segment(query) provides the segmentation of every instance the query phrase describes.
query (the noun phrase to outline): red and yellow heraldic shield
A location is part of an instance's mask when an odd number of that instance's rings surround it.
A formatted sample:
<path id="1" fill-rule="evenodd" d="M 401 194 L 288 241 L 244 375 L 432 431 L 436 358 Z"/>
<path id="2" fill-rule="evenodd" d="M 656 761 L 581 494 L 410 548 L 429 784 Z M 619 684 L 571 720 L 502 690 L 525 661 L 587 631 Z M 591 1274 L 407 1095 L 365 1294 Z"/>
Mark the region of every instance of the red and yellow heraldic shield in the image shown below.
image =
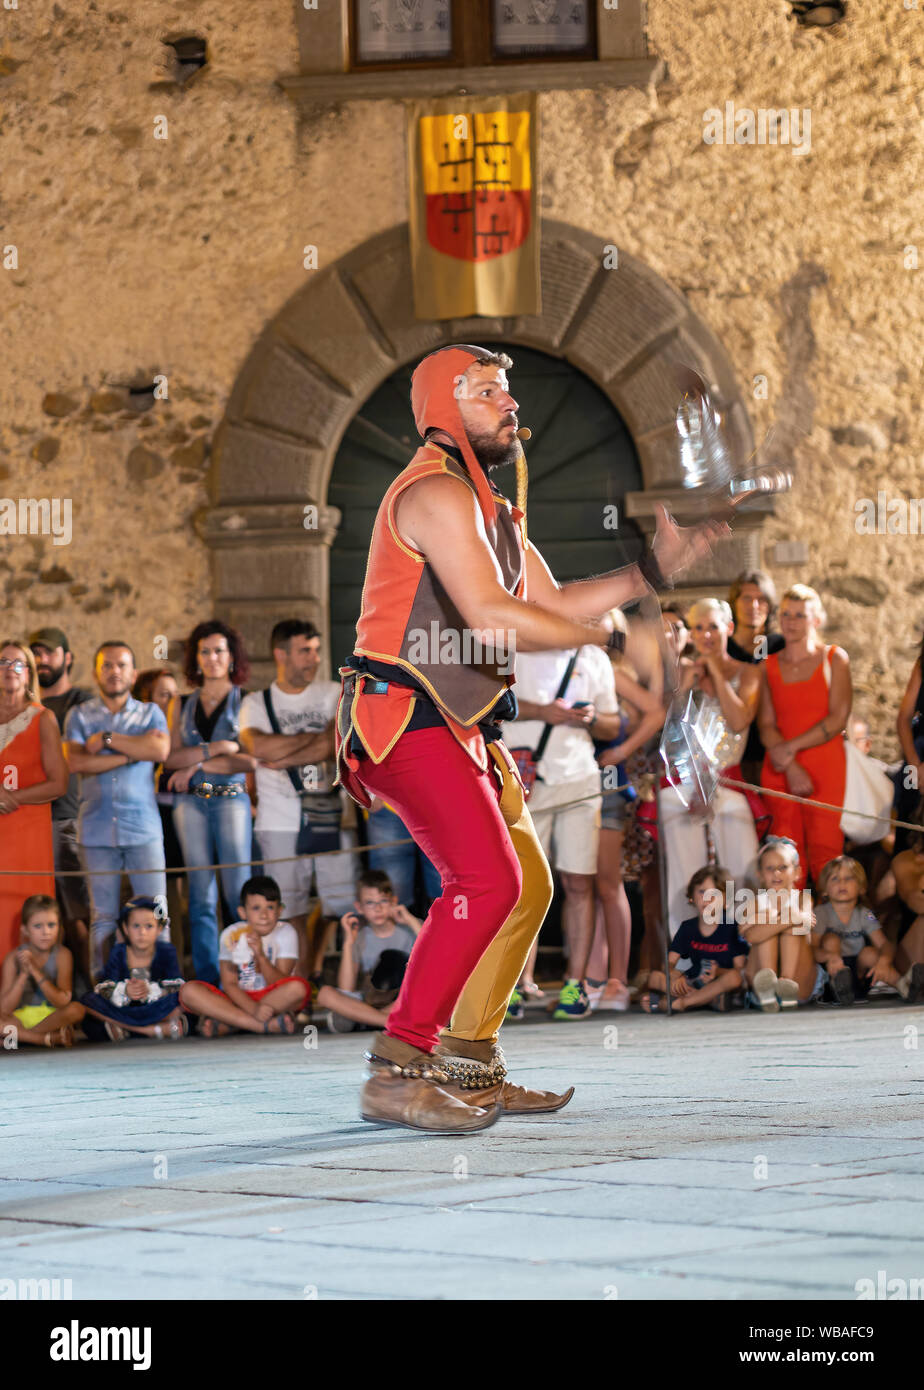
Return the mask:
<path id="1" fill-rule="evenodd" d="M 421 173 L 426 206 L 427 241 L 438 250 L 462 260 L 485 261 L 517 249 L 526 241 L 531 221 L 530 111 L 488 111 L 422 117 L 419 122 Z"/>
<path id="2" fill-rule="evenodd" d="M 454 318 L 472 315 L 499 316 L 540 313 L 538 230 L 535 211 L 537 156 L 535 93 L 479 98 L 448 97 L 411 105 L 408 114 L 408 150 L 411 202 L 410 228 L 416 314 L 421 318 Z"/>

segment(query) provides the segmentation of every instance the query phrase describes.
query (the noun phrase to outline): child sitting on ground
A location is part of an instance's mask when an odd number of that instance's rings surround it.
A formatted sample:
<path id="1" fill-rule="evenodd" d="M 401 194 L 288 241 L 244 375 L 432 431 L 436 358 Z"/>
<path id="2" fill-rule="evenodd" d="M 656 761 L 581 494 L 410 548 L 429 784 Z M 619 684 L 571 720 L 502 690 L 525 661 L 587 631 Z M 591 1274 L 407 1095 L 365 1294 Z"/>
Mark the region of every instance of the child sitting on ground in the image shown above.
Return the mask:
<path id="1" fill-rule="evenodd" d="M 0 973 L 0 1025 L 7 1038 L 15 1034 L 17 1042 L 48 1046 L 72 1046 L 74 1026 L 84 1018 L 84 1009 L 80 1003 L 72 1001 L 73 955 L 61 942 L 61 924 L 59 906 L 53 897 L 37 894 L 26 898 L 21 911 L 21 946 L 7 955 Z"/>
<path id="2" fill-rule="evenodd" d="M 368 870 L 360 875 L 355 910 L 344 914 L 341 920 L 344 936 L 337 983 L 340 990 L 377 1008 L 392 1004 L 397 998 L 409 957 L 421 924 L 397 898 L 388 875 L 381 870 Z M 352 1031 L 356 1024 L 333 1016 L 331 1022 L 335 1031 Z"/>
<path id="3" fill-rule="evenodd" d="M 175 948 L 162 934 L 166 920 L 152 897 L 140 896 L 127 901 L 120 912 L 118 933 L 121 939 L 115 942 L 103 971 L 103 979 L 81 999 L 86 1011 L 84 1030 L 89 1040 L 121 1042 L 133 1034 L 151 1038 L 177 1040 L 188 1034 L 188 1023 L 179 1002 L 179 991 L 183 981 Z"/>
<path id="4" fill-rule="evenodd" d="M 814 919 L 807 889 L 800 893 L 794 886 L 800 863 L 798 851 L 793 841 L 783 837 L 768 837 L 757 854 L 757 875 L 760 886 L 755 899 L 740 911 L 741 930 L 749 948 L 747 975 L 759 1007 L 766 1012 L 795 1009 L 796 1004 L 808 1002 L 820 994 L 824 977 L 815 960 L 811 942 L 811 931 Z"/>
<path id="5" fill-rule="evenodd" d="M 682 921 L 670 945 L 668 961 L 670 973 L 669 986 L 663 971 L 652 970 L 648 980 L 649 991 L 640 998 L 641 1007 L 647 1012 L 666 1011 L 665 990 L 670 989 L 672 1011 L 686 1011 L 693 1008 L 708 1006 L 724 1012 L 730 1007 L 732 993 L 743 989 L 747 952 L 746 943 L 742 941 L 733 917 L 723 910 L 723 891 L 731 876 L 718 866 L 706 866 L 694 872 L 687 887 L 687 897 L 696 910 L 697 916 Z M 675 968 L 680 959 L 690 959 L 690 970 L 680 971 Z"/>
<path id="6" fill-rule="evenodd" d="M 238 911 L 243 924 L 226 928 L 221 934 L 219 946 L 220 988 L 202 980 L 185 983 L 180 991 L 180 1002 L 187 1012 L 199 1015 L 199 1034 L 208 1038 L 239 1031 L 294 1034 L 296 1027 L 295 1015 L 311 1003 L 340 1012 L 353 1019 L 382 1029 L 388 1015 L 321 983 L 318 975 L 310 981 L 293 974 L 299 951 L 298 935 L 291 923 L 280 920 L 282 906 L 279 885 L 269 876 L 257 875 L 244 882 Z"/>
<path id="7" fill-rule="evenodd" d="M 817 890 L 824 900 L 816 907 L 814 937 L 816 959 L 827 971 L 837 1004 L 852 1005 L 858 993 L 863 998 L 877 985 L 892 986 L 906 1000 L 919 993 L 924 985 L 924 966 L 914 964 L 903 976 L 893 964 L 895 949 L 888 940 L 873 912 L 865 904 L 867 876 L 860 862 L 843 854 L 828 862 L 819 876 Z"/>

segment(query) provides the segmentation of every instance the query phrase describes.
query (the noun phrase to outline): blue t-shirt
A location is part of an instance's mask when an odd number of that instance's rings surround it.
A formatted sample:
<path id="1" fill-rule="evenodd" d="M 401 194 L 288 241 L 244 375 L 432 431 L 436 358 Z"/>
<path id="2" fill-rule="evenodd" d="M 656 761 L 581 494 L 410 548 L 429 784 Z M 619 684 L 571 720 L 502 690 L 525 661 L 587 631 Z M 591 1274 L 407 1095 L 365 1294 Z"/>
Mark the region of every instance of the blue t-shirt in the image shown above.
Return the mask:
<path id="1" fill-rule="evenodd" d="M 720 970 L 732 968 L 735 957 L 747 956 L 751 947 L 740 937 L 738 927 L 733 918 L 726 915 L 708 937 L 702 934 L 698 917 L 685 920 L 680 925 L 670 945 L 670 952 L 691 960 L 691 967 L 688 978 L 695 979 L 699 976 L 702 966 L 712 960 Z"/>
<path id="2" fill-rule="evenodd" d="M 152 761 L 145 760 L 119 765 L 110 772 L 79 776 L 78 842 L 83 845 L 124 847 L 162 841 L 163 830 L 155 795 Z M 168 733 L 167 720 L 157 704 L 137 701 L 130 695 L 122 709 L 112 714 L 98 696 L 71 709 L 66 717 L 64 738 L 83 745 L 93 733 L 105 730 L 135 736 L 155 730 Z M 103 754 L 117 751 L 102 749 Z"/>

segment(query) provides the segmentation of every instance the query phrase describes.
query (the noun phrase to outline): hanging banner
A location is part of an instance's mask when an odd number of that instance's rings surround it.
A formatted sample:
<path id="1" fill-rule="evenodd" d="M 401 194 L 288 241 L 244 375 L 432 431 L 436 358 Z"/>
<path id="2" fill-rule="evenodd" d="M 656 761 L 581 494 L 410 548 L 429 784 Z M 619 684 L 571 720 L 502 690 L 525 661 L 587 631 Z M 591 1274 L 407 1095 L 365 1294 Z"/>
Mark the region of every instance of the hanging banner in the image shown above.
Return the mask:
<path id="1" fill-rule="evenodd" d="M 537 133 L 535 92 L 509 96 L 450 97 L 408 104 L 408 161 L 410 188 L 410 236 L 416 316 L 425 319 L 532 314 L 541 312 L 537 207 Z"/>

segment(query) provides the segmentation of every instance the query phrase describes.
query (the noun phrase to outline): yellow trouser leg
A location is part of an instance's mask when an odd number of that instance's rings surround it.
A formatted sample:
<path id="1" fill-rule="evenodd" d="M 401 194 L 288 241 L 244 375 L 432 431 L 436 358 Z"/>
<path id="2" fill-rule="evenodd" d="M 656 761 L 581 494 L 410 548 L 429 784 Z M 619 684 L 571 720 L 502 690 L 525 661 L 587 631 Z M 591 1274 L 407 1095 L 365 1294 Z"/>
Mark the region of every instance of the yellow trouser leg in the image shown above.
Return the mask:
<path id="1" fill-rule="evenodd" d="M 526 963 L 530 948 L 543 922 L 553 896 L 552 875 L 518 784 L 507 768 L 502 766 L 504 781 L 501 804 L 514 848 L 521 865 L 523 885 L 519 902 L 480 959 L 459 997 L 448 1029 L 444 1035 L 461 1040 L 495 1042 L 506 1012 L 509 999 Z M 518 808 L 520 816 L 510 823 Z"/>

